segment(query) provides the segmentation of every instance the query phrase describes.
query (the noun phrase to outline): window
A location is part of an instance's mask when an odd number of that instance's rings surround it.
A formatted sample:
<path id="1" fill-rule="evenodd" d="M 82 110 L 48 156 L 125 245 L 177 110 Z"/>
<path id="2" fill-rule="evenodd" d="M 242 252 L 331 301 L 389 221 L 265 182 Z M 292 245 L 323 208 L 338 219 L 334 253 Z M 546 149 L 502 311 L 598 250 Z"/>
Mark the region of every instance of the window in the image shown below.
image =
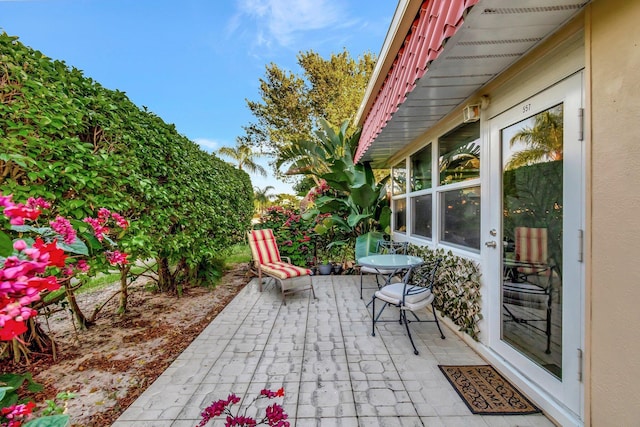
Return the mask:
<path id="1" fill-rule="evenodd" d="M 406 192 L 406 171 L 405 160 L 395 165 L 392 169 L 392 195 L 405 194 Z"/>
<path id="2" fill-rule="evenodd" d="M 480 186 L 472 187 L 448 191 L 441 193 L 441 220 L 442 224 L 440 232 L 440 239 L 445 242 L 478 250 L 480 249 Z"/>
<path id="3" fill-rule="evenodd" d="M 411 230 L 413 234 L 421 237 L 430 238 L 432 237 L 432 194 L 427 194 L 425 195 L 417 196 L 411 198 L 412 208 L 411 206 L 412 218 L 412 226 Z"/>
<path id="4" fill-rule="evenodd" d="M 439 155 L 440 185 L 445 185 L 477 178 L 480 176 L 480 133 L 479 122 L 476 122 L 463 125 L 443 136 L 439 140 Z"/>
<path id="5" fill-rule="evenodd" d="M 430 144 L 424 148 L 411 156 L 411 191 L 419 191 L 425 189 L 430 189 L 432 186 L 432 145 Z"/>
<path id="6" fill-rule="evenodd" d="M 393 205 L 394 231 L 399 232 L 406 232 L 406 201 L 405 197 L 400 199 L 393 200 Z"/>
<path id="7" fill-rule="evenodd" d="M 395 197 L 393 203 L 394 232 L 406 232 L 410 235 L 419 238 L 432 240 L 434 244 L 444 244 L 476 252 L 480 251 L 480 197 L 481 193 L 480 180 L 480 121 L 461 125 L 438 138 L 436 142 L 427 144 L 394 167 Z M 405 177 L 409 179 L 409 184 L 404 183 Z M 409 166 L 408 172 L 405 165 Z"/>

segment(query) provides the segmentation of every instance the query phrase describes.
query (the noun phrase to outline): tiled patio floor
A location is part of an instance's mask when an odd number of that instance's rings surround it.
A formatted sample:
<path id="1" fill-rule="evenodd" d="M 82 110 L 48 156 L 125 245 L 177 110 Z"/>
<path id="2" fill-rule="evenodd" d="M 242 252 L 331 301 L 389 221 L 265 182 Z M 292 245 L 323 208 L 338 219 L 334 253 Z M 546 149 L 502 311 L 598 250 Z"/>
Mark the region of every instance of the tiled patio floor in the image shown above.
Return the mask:
<path id="1" fill-rule="evenodd" d="M 372 293 L 372 288 L 366 292 L 364 302 L 359 297 L 359 276 L 315 276 L 314 283 L 318 299 L 312 299 L 310 292 L 299 292 L 288 297 L 286 306 L 281 303 L 279 290 L 270 285 L 260 294 L 256 278 L 225 308 L 203 332 L 176 360 L 121 416 L 112 426 L 184 427 L 197 425 L 201 410 L 215 400 L 225 398 L 232 392 L 250 401 L 264 388 L 285 388 L 284 406 L 293 427 L 326 426 L 363 427 L 382 426 L 554 426 L 544 415 L 510 416 L 478 416 L 471 413 L 438 369 L 438 364 L 482 364 L 486 363 L 451 331 L 443 327 L 447 339 L 441 340 L 434 323 L 413 324 L 412 329 L 420 355 L 414 355 L 404 327 L 394 322 L 381 324 L 375 337 L 371 337 L 371 315 L 365 305 Z M 264 414 L 265 400 L 260 400 L 260 415 Z M 388 307 L 386 314 L 395 317 L 396 310 Z M 374 287 L 372 276 L 368 276 L 369 286 Z M 247 415 L 255 415 L 255 404 Z M 224 425 L 220 420 L 209 425 Z"/>

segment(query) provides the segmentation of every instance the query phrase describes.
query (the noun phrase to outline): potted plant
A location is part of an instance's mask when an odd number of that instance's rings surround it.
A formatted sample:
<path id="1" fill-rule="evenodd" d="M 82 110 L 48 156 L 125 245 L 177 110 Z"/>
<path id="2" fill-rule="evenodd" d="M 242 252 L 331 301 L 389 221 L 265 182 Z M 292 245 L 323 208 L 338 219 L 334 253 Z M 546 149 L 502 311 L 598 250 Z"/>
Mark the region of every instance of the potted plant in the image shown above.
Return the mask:
<path id="1" fill-rule="evenodd" d="M 333 268 L 333 264 L 330 258 L 331 255 L 329 247 L 323 247 L 317 250 L 317 258 L 318 262 L 317 267 L 320 275 L 327 275 L 331 274 Z"/>

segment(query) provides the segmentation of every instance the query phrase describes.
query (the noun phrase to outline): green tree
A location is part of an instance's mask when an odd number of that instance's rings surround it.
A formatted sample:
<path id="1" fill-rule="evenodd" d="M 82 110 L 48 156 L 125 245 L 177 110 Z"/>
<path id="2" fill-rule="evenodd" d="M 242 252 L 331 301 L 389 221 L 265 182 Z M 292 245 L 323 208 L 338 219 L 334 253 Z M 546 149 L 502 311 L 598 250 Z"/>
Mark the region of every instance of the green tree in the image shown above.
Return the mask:
<path id="1" fill-rule="evenodd" d="M 275 188 L 272 186 L 267 186 L 263 188 L 254 187 L 254 200 L 257 202 L 259 211 L 263 214 L 268 204 L 273 196 L 268 193 Z"/>
<path id="2" fill-rule="evenodd" d="M 346 120 L 353 121 L 375 63 L 375 56 L 368 53 L 354 60 L 345 49 L 341 53 L 333 54 L 327 59 L 312 51 L 298 53 L 297 60 L 303 72 L 299 75 L 283 70 L 273 63 L 266 66 L 265 77 L 260 79 L 260 93 L 261 101 L 247 101 L 248 106 L 257 121 L 245 127 L 246 139 L 259 146 L 274 157 L 273 165 L 277 176 L 282 176 L 276 165 L 281 165 L 289 160 L 290 148 L 296 141 L 307 140 L 316 141 L 316 131 L 322 128 L 318 120 L 323 119 L 333 123 L 341 123 Z M 353 133 L 355 129 L 348 129 L 348 133 Z"/>
<path id="3" fill-rule="evenodd" d="M 514 153 L 512 157 L 506 166 L 507 170 L 537 163 L 543 160 L 555 161 L 563 159 L 563 116 L 561 108 L 557 108 L 543 112 L 535 116 L 533 126 L 518 131 L 510 140 L 510 146 L 513 147 L 516 143 L 520 142 L 524 143 L 528 148 Z"/>
<path id="4" fill-rule="evenodd" d="M 222 147 L 217 150 L 217 154 L 231 159 L 236 162 L 238 169 L 247 171 L 251 173 L 257 173 L 265 177 L 267 176 L 266 170 L 260 164 L 256 163 L 255 158 L 258 157 L 251 146 L 243 142 L 238 138 L 236 147 Z"/>

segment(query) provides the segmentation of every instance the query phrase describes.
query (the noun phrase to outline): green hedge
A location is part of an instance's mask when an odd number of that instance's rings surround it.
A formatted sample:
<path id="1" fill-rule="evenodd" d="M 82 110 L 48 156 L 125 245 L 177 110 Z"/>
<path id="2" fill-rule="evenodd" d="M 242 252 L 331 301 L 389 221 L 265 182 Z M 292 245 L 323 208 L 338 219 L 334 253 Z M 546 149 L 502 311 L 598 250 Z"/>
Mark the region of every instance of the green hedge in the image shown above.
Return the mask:
<path id="1" fill-rule="evenodd" d="M 49 59 L 40 52 L 24 46 L 15 38 L 3 33 L 0 38 L 0 190 L 18 200 L 41 196 L 53 202 L 61 215 L 80 219 L 103 207 L 120 212 L 131 220 L 132 228 L 121 240 L 121 246 L 136 258 L 157 257 L 194 275 L 200 265 L 210 265 L 210 260 L 226 248 L 243 240 L 253 212 L 253 189 L 248 175 L 204 151 L 154 114 L 133 104 L 123 92 L 109 90 L 62 62 Z"/>

